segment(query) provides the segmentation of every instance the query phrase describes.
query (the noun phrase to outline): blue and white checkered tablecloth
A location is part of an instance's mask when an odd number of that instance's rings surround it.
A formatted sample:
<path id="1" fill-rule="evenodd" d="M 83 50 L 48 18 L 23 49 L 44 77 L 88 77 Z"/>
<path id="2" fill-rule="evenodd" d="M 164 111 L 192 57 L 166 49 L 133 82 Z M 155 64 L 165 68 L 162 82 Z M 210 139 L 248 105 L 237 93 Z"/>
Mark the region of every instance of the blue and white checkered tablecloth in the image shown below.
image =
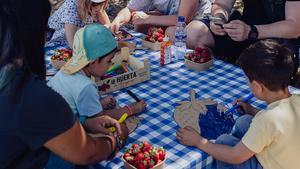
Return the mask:
<path id="1" fill-rule="evenodd" d="M 140 115 L 143 119 L 136 130 L 130 135 L 126 146 L 122 151 L 118 153 L 116 157 L 110 161 L 101 162 L 97 168 L 111 168 L 115 169 L 124 167 L 121 158 L 122 152 L 126 149 L 133 143 L 138 143 L 147 139 L 153 145 L 166 148 L 167 154 L 167 158 L 165 165 L 165 169 L 190 168 L 214 168 L 215 164 L 211 156 L 198 149 L 181 145 L 176 139 L 176 132 L 179 128 L 173 117 L 173 113 L 178 101 L 189 100 L 189 92 L 192 88 L 196 91 L 198 99 L 211 98 L 228 106 L 236 99 L 249 94 L 250 92 L 246 79 L 241 69 L 235 66 L 219 60 L 215 61 L 213 67 L 206 71 L 197 73 L 192 70 L 187 69 L 182 61 L 178 61 L 168 65 L 160 66 L 160 53 L 156 52 L 139 50 L 134 53 L 137 58 L 143 59 L 147 58 L 150 62 L 151 79 L 147 81 L 128 88 L 140 98 L 145 100 L 148 104 L 147 111 Z M 113 93 L 120 105 L 127 104 L 134 101 L 123 89 Z M 255 99 L 255 98 L 250 101 L 255 107 L 264 108 L 267 106 L 262 102 Z M 51 52 L 51 47 L 46 50 L 48 67 L 47 70 L 52 71 L 49 59 Z"/>

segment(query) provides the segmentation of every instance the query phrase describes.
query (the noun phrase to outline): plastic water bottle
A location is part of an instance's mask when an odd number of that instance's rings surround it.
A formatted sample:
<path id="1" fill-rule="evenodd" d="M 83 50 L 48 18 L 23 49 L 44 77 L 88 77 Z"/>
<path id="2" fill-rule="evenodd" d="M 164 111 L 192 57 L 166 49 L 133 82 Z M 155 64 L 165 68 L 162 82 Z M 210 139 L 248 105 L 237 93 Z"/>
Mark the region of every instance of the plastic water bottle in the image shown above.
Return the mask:
<path id="1" fill-rule="evenodd" d="M 176 26 L 175 35 L 174 46 L 175 50 L 173 54 L 174 54 L 175 58 L 180 60 L 184 59 L 184 57 L 186 53 L 186 37 L 187 37 L 185 29 L 186 24 L 185 23 L 185 18 L 183 16 L 179 16 L 178 19 L 177 28 Z"/>

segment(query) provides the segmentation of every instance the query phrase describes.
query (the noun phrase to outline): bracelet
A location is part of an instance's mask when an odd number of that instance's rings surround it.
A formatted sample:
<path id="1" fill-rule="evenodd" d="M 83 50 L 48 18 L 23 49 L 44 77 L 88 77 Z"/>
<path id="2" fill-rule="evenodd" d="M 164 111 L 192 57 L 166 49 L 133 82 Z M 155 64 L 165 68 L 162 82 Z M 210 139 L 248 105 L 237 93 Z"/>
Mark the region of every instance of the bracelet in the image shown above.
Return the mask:
<path id="1" fill-rule="evenodd" d="M 123 106 L 126 107 L 129 113 L 128 114 L 129 116 L 133 115 L 132 109 L 127 105 Z"/>

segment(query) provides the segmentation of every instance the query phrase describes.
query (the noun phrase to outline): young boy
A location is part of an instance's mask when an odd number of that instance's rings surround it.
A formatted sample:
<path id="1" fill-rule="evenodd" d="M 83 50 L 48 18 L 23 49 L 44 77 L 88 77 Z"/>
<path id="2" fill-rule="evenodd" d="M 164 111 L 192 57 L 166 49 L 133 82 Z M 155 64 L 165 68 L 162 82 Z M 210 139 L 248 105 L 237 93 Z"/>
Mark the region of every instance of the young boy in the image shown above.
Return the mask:
<path id="1" fill-rule="evenodd" d="M 221 136 L 213 143 L 199 135 L 195 130 L 190 127 L 181 128 L 177 133 L 177 139 L 183 144 L 191 146 L 195 146 L 200 149 L 213 156 L 217 160 L 217 168 L 231 168 L 254 169 L 258 168 L 271 169 L 297 169 L 300 165 L 299 154 L 300 156 L 300 136 L 299 132 L 300 124 L 300 95 L 291 95 L 288 90 L 289 80 L 293 71 L 293 64 L 291 52 L 286 48 L 270 40 L 264 40 L 257 43 L 246 49 L 241 55 L 239 59 L 239 64 L 244 71 L 248 79 L 249 86 L 255 97 L 268 103 L 267 109 L 259 111 L 248 104 L 238 101 L 241 107 L 248 115 L 244 115 L 237 119 L 234 129 L 231 135 L 226 134 Z"/>
<path id="2" fill-rule="evenodd" d="M 109 68 L 112 57 L 113 58 L 117 48 L 117 44 L 111 32 L 105 27 L 99 24 L 91 24 L 77 31 L 74 38 L 73 52 L 73 56 L 48 83 L 49 86 L 61 95 L 65 99 L 72 109 L 73 113 L 76 114 L 87 131 L 94 133 L 104 132 L 106 135 L 108 131 L 101 126 L 98 121 L 97 116 L 102 115 L 108 115 L 118 120 L 124 113 L 131 115 L 145 111 L 146 105 L 144 101 L 133 103 L 122 108 L 107 110 L 103 110 L 102 106 L 99 100 L 100 96 L 99 96 L 96 84 L 91 80 L 91 76 L 99 77 L 105 74 L 106 70 Z M 114 100 L 113 101 L 105 103 L 113 105 Z"/>

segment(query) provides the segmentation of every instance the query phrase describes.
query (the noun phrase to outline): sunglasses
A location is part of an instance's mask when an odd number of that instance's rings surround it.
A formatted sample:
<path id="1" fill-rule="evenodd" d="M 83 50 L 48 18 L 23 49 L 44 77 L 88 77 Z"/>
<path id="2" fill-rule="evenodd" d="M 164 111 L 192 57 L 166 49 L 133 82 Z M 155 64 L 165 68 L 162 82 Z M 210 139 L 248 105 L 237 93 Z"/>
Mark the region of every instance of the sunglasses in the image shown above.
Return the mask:
<path id="1" fill-rule="evenodd" d="M 101 2 L 95 3 L 97 2 L 92 2 L 92 7 L 95 7 L 105 2 L 105 1 Z"/>

